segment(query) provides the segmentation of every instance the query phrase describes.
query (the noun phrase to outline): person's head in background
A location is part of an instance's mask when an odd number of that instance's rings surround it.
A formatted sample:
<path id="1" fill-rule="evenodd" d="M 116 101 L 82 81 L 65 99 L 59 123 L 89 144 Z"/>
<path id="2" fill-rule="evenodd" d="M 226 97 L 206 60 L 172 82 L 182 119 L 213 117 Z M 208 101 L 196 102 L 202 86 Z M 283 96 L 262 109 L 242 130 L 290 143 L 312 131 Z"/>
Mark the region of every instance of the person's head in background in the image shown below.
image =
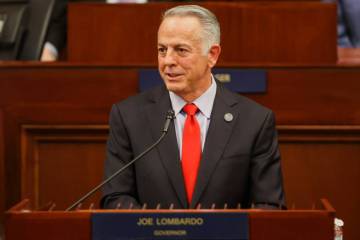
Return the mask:
<path id="1" fill-rule="evenodd" d="M 220 28 L 219 23 L 215 15 L 205 8 L 195 5 L 184 5 L 175 7 L 168 10 L 164 13 L 163 18 L 158 31 L 158 57 L 159 71 L 168 90 L 173 92 L 188 102 L 193 101 L 206 91 L 211 84 L 211 70 L 215 65 L 221 52 L 220 41 Z"/>

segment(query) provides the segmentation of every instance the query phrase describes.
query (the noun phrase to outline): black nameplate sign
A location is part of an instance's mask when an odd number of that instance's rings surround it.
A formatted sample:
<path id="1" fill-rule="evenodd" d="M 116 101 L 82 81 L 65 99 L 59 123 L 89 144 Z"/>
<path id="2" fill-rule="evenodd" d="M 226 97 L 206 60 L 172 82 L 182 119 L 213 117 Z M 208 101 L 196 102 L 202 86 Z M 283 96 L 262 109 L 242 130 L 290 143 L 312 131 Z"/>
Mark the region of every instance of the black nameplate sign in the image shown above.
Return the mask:
<path id="1" fill-rule="evenodd" d="M 247 213 L 236 213 L 232 212 L 226 213 L 175 213 L 137 213 L 93 213 L 91 219 L 92 223 L 92 240 L 127 240 L 132 239 L 153 240 L 157 239 L 166 240 L 184 239 L 199 240 L 249 240 L 249 222 Z"/>

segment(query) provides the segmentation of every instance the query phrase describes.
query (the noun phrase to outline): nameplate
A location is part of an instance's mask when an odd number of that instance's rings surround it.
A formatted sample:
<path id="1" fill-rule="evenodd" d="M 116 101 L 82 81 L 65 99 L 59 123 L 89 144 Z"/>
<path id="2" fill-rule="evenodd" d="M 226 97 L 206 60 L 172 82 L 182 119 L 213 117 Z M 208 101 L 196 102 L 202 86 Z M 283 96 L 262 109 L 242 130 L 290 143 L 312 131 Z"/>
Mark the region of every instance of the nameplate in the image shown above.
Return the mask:
<path id="1" fill-rule="evenodd" d="M 91 218 L 92 230 L 92 240 L 119 240 L 140 239 L 144 240 L 167 239 L 217 240 L 245 240 L 249 239 L 249 222 L 247 213 L 215 213 L 94 213 Z"/>
<path id="2" fill-rule="evenodd" d="M 240 93 L 265 93 L 267 89 L 267 74 L 265 70 L 257 69 L 244 69 L 222 68 L 215 68 L 212 72 L 215 78 L 216 78 L 232 91 Z M 139 72 L 139 79 L 140 91 L 144 91 L 150 88 L 154 87 L 163 83 L 163 82 L 157 69 L 140 69 Z"/>

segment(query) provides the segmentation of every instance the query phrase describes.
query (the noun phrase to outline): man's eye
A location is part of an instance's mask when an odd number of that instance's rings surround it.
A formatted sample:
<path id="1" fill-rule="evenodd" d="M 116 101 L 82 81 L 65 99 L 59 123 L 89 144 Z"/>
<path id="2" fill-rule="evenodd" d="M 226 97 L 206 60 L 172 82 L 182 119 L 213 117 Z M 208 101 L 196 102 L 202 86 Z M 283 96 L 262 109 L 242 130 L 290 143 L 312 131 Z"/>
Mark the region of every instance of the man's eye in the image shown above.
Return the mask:
<path id="1" fill-rule="evenodd" d="M 189 52 L 189 50 L 185 48 L 179 48 L 178 47 L 177 52 L 180 56 L 186 56 Z"/>
<path id="2" fill-rule="evenodd" d="M 162 54 L 166 53 L 166 49 L 164 48 L 158 48 L 158 52 L 161 54 Z"/>

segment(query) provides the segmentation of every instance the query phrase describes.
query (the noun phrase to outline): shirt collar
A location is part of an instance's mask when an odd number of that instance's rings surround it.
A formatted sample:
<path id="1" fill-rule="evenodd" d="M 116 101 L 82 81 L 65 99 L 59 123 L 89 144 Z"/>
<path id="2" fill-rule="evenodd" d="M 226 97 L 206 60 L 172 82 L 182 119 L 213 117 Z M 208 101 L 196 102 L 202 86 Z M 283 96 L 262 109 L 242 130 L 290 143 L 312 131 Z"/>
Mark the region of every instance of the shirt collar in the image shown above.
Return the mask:
<path id="1" fill-rule="evenodd" d="M 199 97 L 192 102 L 196 105 L 204 116 L 209 119 L 210 117 L 214 102 L 216 93 L 216 81 L 215 81 L 213 76 L 211 74 L 211 80 L 212 82 L 210 87 Z M 185 100 L 171 91 L 169 91 L 169 94 L 173 110 L 174 110 L 175 116 L 180 113 L 182 109 L 187 103 Z"/>

